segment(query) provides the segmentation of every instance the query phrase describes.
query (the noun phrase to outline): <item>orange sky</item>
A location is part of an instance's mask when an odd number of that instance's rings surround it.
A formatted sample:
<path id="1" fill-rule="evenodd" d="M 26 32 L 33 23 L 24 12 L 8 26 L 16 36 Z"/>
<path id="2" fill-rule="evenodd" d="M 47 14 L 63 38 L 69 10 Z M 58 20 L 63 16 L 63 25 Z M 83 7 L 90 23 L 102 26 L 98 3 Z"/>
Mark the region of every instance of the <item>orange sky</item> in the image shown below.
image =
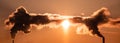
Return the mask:
<path id="1" fill-rule="evenodd" d="M 23 6 L 29 11 L 27 12 L 34 13 L 53 13 L 65 15 L 71 15 L 78 16 L 76 15 L 80 16 L 81 13 L 85 13 L 85 16 L 89 16 L 90 15 L 95 11 L 101 8 L 102 7 L 107 7 L 111 12 L 111 17 L 120 17 L 120 1 L 118 0 L 11 0 L 13 1 L 9 0 L 1 0 L 0 3 L 0 30 L 1 28 L 0 33 L 0 43 L 11 43 L 11 40 L 9 32 L 11 32 L 5 28 L 4 21 L 8 16 L 10 14 L 14 11 L 15 11 L 15 9 L 22 5 Z M 33 29 L 31 33 L 27 34 L 25 34 L 21 32 L 18 33 L 15 40 L 15 43 L 64 43 L 65 40 L 63 31 L 62 32 L 61 28 L 57 29 L 51 29 L 53 30 L 46 28 L 48 29 L 44 28 L 46 29 L 39 30 Z M 74 28 L 69 28 L 73 31 L 70 31 L 66 40 L 69 42 L 67 43 L 101 43 L 101 38 L 88 35 L 79 35 L 74 33 Z M 106 43 L 120 43 L 120 28 L 107 28 L 103 27 L 105 28 L 100 28 L 101 33 L 105 36 L 106 40 Z"/>

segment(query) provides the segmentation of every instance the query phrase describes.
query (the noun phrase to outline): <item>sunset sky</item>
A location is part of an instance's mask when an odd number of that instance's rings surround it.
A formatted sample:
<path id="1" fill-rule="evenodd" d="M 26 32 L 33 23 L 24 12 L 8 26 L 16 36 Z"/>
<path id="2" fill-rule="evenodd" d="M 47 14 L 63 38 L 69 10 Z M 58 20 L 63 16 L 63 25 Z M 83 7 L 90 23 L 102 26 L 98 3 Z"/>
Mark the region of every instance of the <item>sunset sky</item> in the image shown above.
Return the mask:
<path id="1" fill-rule="evenodd" d="M 94 12 L 99 9 L 103 7 L 105 7 L 109 9 L 111 13 L 111 17 L 114 18 L 120 17 L 120 0 L 0 0 L 0 43 L 11 43 L 11 39 L 10 35 L 9 31 L 10 32 L 8 28 L 6 28 L 4 23 L 5 19 L 7 19 L 9 15 L 13 12 L 20 6 L 24 6 L 27 10 L 28 12 L 33 13 L 43 13 L 41 14 L 46 13 L 59 14 L 63 15 L 82 16 L 89 16 Z M 73 27 L 69 28 L 68 34 L 66 36 L 64 33 L 62 29 L 63 28 L 51 29 L 46 27 L 40 30 L 33 28 L 32 27 L 32 32 L 28 34 L 24 34 L 23 32 L 18 32 L 18 34 L 17 34 L 15 39 L 15 43 L 102 43 L 102 41 L 100 37 L 93 36 L 87 35 L 75 34 L 75 27 Z M 120 27 L 116 27 L 109 26 L 105 27 L 99 28 L 100 32 L 104 35 L 106 39 L 106 43 L 120 43 Z M 83 13 L 86 15 L 81 15 L 81 13 Z"/>

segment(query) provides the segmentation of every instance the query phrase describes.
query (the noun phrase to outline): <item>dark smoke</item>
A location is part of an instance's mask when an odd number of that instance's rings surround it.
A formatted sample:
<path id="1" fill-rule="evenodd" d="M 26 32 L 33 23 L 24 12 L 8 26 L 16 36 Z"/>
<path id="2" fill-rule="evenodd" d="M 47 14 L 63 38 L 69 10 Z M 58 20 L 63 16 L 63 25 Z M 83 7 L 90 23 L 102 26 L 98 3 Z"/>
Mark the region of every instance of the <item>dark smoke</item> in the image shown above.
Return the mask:
<path id="1" fill-rule="evenodd" d="M 54 16 L 52 17 L 56 17 L 51 19 L 53 20 L 50 19 L 51 16 L 47 15 L 41 15 L 43 14 L 39 15 L 37 15 L 33 16 L 29 14 L 31 13 L 28 13 L 24 7 L 18 7 L 20 8 L 16 9 L 16 12 L 13 12 L 12 15 L 9 16 L 9 17 L 5 23 L 7 24 L 5 25 L 11 25 L 12 23 L 13 26 L 10 31 L 12 32 L 10 32 L 12 39 L 14 39 L 17 32 L 19 31 L 23 31 L 25 33 L 29 33 L 30 31 L 30 24 L 34 24 L 39 25 L 39 24 L 44 25 L 48 24 L 52 22 L 57 22 L 59 24 L 60 23 L 65 19 L 66 19 L 66 18 L 63 19 L 55 19 L 58 17 L 59 18 L 59 16 Z M 110 20 L 110 13 L 108 9 L 106 8 L 102 8 L 100 9 L 95 12 L 90 16 L 88 17 L 84 17 L 74 16 L 71 18 L 67 18 L 67 20 L 68 19 L 73 23 L 79 23 L 86 24 L 84 25 L 88 28 L 89 32 L 90 30 L 92 34 L 95 35 L 95 34 L 103 39 L 103 43 L 105 43 L 105 38 L 104 37 L 100 32 L 98 28 L 99 25 L 104 24 L 110 22 L 111 26 L 112 25 L 120 24 L 120 20 L 114 20 L 111 18 Z"/>
<path id="2" fill-rule="evenodd" d="M 111 24 L 112 26 L 115 25 L 120 24 L 120 19 L 119 18 L 117 19 L 110 18 L 110 11 L 106 8 L 102 8 L 98 10 L 99 11 L 94 12 L 92 16 L 88 17 L 74 17 L 73 20 L 74 23 L 82 23 L 86 25 L 89 30 L 90 31 L 91 31 L 94 36 L 95 34 L 100 37 L 102 38 L 103 42 L 104 43 L 105 43 L 105 38 L 104 37 L 100 32 L 98 26 L 103 24 L 107 23 Z M 109 23 L 109 22 L 110 22 L 111 23 Z"/>
<path id="3" fill-rule="evenodd" d="M 72 19 L 76 22 L 74 23 L 82 23 L 86 25 L 90 32 L 91 30 L 93 35 L 95 34 L 100 37 L 102 37 L 103 41 L 103 43 L 105 43 L 105 39 L 103 35 L 99 32 L 98 27 L 99 24 L 103 24 L 108 22 L 109 21 L 108 16 L 110 14 L 105 12 L 110 12 L 105 8 L 101 8 L 103 9 L 100 9 L 93 14 L 92 16 L 84 18 L 82 17 L 75 17 Z"/>
<path id="4" fill-rule="evenodd" d="M 109 22 L 113 25 L 117 25 L 120 24 L 120 18 L 114 18 L 116 19 L 112 18 L 110 19 L 111 21 Z"/>
<path id="5" fill-rule="evenodd" d="M 47 24 L 51 21 L 47 18 L 49 17 L 45 15 L 42 15 L 30 16 L 28 12 L 26 11 L 24 7 L 18 7 L 20 8 L 16 9 L 16 12 L 13 12 L 11 16 L 10 14 L 10 16 L 6 22 L 6 25 L 11 25 L 12 23 L 13 26 L 10 31 L 12 32 L 10 32 L 12 39 L 14 39 L 17 32 L 19 31 L 23 31 L 25 33 L 29 33 L 30 32 L 29 28 L 30 30 L 30 24 L 36 24 L 36 25 L 40 24 L 45 25 L 43 24 Z"/>
<path id="6" fill-rule="evenodd" d="M 116 24 L 120 23 L 120 21 L 116 21 L 112 24 Z"/>

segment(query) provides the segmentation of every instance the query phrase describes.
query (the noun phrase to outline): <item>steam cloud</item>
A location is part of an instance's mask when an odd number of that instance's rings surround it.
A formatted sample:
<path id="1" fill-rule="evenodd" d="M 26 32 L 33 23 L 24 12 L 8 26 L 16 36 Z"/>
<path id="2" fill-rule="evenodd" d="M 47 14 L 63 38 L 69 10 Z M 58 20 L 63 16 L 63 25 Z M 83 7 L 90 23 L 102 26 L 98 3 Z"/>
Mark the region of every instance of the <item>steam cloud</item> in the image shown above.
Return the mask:
<path id="1" fill-rule="evenodd" d="M 56 28 L 58 26 L 59 28 L 59 25 L 63 20 L 68 19 L 69 19 L 71 23 L 74 23 L 71 25 L 79 24 L 75 26 L 77 26 L 77 28 L 76 33 L 79 34 L 89 34 L 91 33 L 92 35 L 96 35 L 95 34 L 103 39 L 103 43 L 105 43 L 105 41 L 104 37 L 99 31 L 98 26 L 102 24 L 109 24 L 113 26 L 119 25 L 120 23 L 120 18 L 115 19 L 111 18 L 110 17 L 110 13 L 108 9 L 106 8 L 102 8 L 93 13 L 92 15 L 88 17 L 74 16 L 62 16 L 58 14 L 52 14 L 48 13 L 42 14 L 28 13 L 26 9 L 24 7 L 21 7 L 17 8 L 15 12 L 13 12 L 5 22 L 6 25 L 11 26 L 12 24 L 12 28 L 10 29 L 11 33 L 12 40 L 13 39 L 14 39 L 17 32 L 19 31 L 23 31 L 25 33 L 29 33 L 30 31 L 31 24 L 32 25 L 38 27 L 39 27 L 40 30 L 43 26 L 44 28 L 44 25 L 50 27 Z M 55 25 L 57 26 L 52 26 L 49 24 Z M 80 24 L 82 25 L 79 25 Z"/>

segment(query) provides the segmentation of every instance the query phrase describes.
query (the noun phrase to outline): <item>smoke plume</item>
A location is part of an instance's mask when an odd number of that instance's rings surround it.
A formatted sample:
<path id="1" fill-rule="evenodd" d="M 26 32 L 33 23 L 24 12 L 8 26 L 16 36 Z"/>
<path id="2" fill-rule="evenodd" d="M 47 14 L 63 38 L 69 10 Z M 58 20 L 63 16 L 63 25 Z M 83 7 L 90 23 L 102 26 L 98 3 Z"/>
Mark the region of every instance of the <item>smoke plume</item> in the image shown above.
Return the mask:
<path id="1" fill-rule="evenodd" d="M 71 26 L 76 26 L 77 30 L 76 28 L 76 33 L 79 34 L 89 34 L 96 35 L 102 38 L 103 39 L 103 43 L 105 43 L 105 41 L 104 37 L 100 32 L 98 26 L 103 25 L 101 24 L 109 24 L 113 26 L 119 25 L 120 23 L 120 18 L 115 19 L 111 18 L 110 17 L 110 13 L 108 9 L 106 8 L 102 8 L 96 11 L 90 16 L 86 17 L 76 16 L 63 16 L 59 14 L 55 14 L 47 13 L 43 14 L 29 13 L 27 11 L 24 7 L 20 7 L 16 9 L 16 11 L 11 14 L 8 18 L 7 20 L 6 18 L 5 24 L 11 27 L 10 31 L 11 31 L 10 33 L 13 40 L 15 37 L 17 32 L 19 31 L 23 31 L 25 33 L 30 33 L 30 31 L 31 25 L 39 28 L 36 29 L 41 29 L 45 26 L 48 26 L 50 28 L 56 28 L 61 26 L 59 25 L 62 21 L 67 19 L 72 23 Z M 104 27 L 106 25 L 102 26 Z M 82 25 L 79 25 L 80 24 Z"/>

